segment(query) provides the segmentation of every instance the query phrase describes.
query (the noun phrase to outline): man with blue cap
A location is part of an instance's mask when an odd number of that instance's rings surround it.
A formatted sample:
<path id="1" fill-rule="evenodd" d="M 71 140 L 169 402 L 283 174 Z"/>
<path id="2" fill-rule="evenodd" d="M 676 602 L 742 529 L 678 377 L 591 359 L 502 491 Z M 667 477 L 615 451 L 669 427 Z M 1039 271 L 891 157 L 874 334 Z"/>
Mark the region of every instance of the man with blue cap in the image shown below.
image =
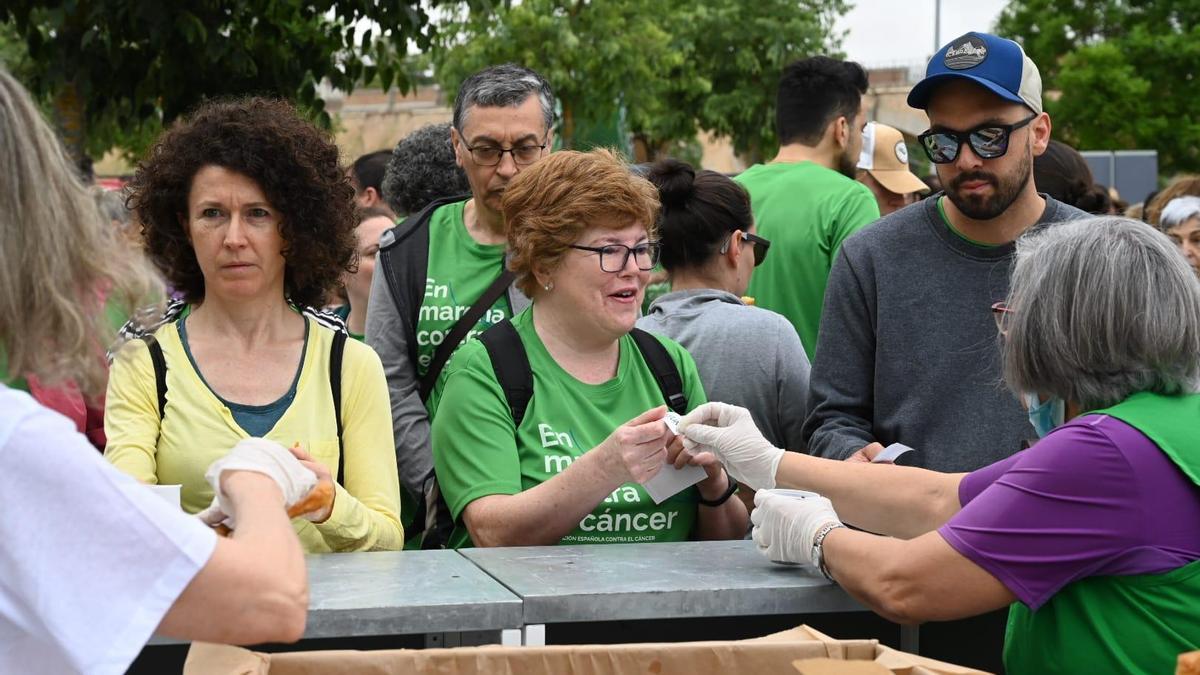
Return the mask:
<path id="1" fill-rule="evenodd" d="M 916 448 L 898 461 L 944 472 L 969 472 L 1013 454 L 1036 435 L 1025 410 L 1002 388 L 996 329 L 990 309 L 1007 296 L 1015 239 L 1028 230 L 1086 215 L 1037 191 L 1032 177 L 1033 158 L 1045 151 L 1051 136 L 1051 118 L 1043 111 L 1039 70 L 1014 41 L 972 31 L 948 43 L 929 61 L 925 77 L 908 94 L 909 106 L 927 111 L 931 127 L 918 137 L 946 191 L 890 214 L 845 241 L 830 274 L 810 385 L 810 413 L 804 428 L 809 451 L 820 456 L 867 462 L 892 442 Z M 944 641 L 961 650 L 930 655 L 991 670 L 999 668 L 1003 631 L 1002 612 L 970 620 L 986 624 Z M 925 630 L 922 649 L 940 641 Z"/>

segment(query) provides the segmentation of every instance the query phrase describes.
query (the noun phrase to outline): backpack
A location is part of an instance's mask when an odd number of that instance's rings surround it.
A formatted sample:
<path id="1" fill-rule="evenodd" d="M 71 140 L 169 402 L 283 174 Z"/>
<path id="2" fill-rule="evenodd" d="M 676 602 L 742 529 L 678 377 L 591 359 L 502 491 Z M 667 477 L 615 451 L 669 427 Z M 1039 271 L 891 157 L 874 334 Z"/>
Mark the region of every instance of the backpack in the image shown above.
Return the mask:
<path id="1" fill-rule="evenodd" d="M 345 463 L 343 443 L 343 431 L 341 409 L 341 391 L 342 363 L 347 334 L 340 330 L 334 330 L 334 335 L 330 350 L 330 358 L 329 381 L 332 394 L 337 432 L 339 459 L 338 466 L 337 483 L 344 486 L 344 469 Z M 154 369 L 160 426 L 164 417 L 167 397 L 167 367 L 162 347 L 151 332 L 138 337 L 146 343 Z"/>
<path id="2" fill-rule="evenodd" d="M 493 326 L 478 336 L 486 349 L 498 381 L 503 391 L 516 427 L 520 427 L 533 394 L 533 374 L 523 342 L 509 319 Z M 631 330 L 630 335 L 650 369 L 667 405 L 679 415 L 687 414 L 688 401 L 683 389 L 683 382 L 677 366 L 667 350 L 659 340 L 649 333 L 636 327 Z M 435 521 L 427 526 L 421 548 L 443 548 L 454 528 L 453 519 L 434 476 L 433 493 L 436 497 Z"/>
<path id="3" fill-rule="evenodd" d="M 428 273 L 429 229 L 428 225 L 433 213 L 440 207 L 470 199 L 472 195 L 456 195 L 435 200 L 394 228 L 393 239 L 380 247 L 379 262 L 398 310 L 404 310 L 399 298 L 406 298 L 408 311 L 399 311 L 407 339 L 409 361 L 415 370 L 418 358 L 415 336 Z M 425 374 L 418 379 L 421 400 L 426 401 L 450 356 L 480 318 L 510 286 L 516 275 L 503 267 L 492 283 L 455 323 L 434 352 L 432 360 Z"/>

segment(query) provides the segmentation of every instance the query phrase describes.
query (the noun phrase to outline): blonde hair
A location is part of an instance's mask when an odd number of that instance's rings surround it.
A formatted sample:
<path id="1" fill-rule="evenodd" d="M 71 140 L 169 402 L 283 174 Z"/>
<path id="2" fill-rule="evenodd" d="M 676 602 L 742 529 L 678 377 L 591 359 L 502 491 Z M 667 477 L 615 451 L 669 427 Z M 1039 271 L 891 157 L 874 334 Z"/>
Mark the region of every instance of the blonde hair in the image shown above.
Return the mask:
<path id="1" fill-rule="evenodd" d="M 517 287 L 530 298 L 540 290 L 534 275 L 535 267 L 545 270 L 556 268 L 568 250 L 589 227 L 597 226 L 618 229 L 634 224 L 644 225 L 650 238 L 655 238 L 660 207 L 658 189 L 645 179 L 633 174 L 628 165 L 607 149 L 600 149 L 589 152 L 567 151 L 555 152 L 522 171 L 507 187 L 502 202 L 510 253 L 508 266 L 515 274 Z"/>
<path id="2" fill-rule="evenodd" d="M 9 378 L 33 375 L 49 385 L 72 381 L 91 400 L 103 395 L 107 374 L 104 352 L 116 334 L 105 313 L 106 302 L 128 310 L 162 298 L 162 283 L 148 262 L 122 244 L 116 229 L 98 209 L 61 144 L 21 85 L 5 70 L 0 67 L 0 173 L 4 178 L 0 183 L 0 350 L 6 358 Z"/>

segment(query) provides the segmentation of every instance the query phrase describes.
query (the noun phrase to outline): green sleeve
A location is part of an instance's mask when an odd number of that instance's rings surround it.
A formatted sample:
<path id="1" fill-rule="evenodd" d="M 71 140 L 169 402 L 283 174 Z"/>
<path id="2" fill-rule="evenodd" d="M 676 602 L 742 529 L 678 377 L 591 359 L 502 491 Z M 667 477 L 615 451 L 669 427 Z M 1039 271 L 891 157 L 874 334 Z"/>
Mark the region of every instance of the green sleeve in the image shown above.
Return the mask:
<path id="1" fill-rule="evenodd" d="M 484 345 L 476 340 L 461 346 L 444 375 L 445 379 L 437 401 L 431 429 L 434 464 L 439 486 L 456 521 L 467 505 L 475 499 L 494 494 L 514 495 L 523 491 L 520 464 L 513 420 L 502 390 L 497 381 Z"/>
<path id="2" fill-rule="evenodd" d="M 880 218 L 878 205 L 870 189 L 858 182 L 853 182 L 839 208 L 836 216 L 830 224 L 830 265 L 834 260 L 844 240 L 848 237 L 869 224 Z"/>

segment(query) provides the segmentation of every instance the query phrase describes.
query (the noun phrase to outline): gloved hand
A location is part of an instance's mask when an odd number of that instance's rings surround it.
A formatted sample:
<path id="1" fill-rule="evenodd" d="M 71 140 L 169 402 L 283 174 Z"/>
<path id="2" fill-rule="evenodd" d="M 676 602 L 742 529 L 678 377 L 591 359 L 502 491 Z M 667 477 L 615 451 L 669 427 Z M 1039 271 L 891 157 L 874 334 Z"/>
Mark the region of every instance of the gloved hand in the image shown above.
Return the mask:
<path id="1" fill-rule="evenodd" d="M 301 464 L 295 456 L 280 444 L 261 438 L 248 438 L 239 442 L 224 456 L 212 463 L 205 474 L 205 478 L 214 489 L 214 497 L 210 506 L 197 514 L 202 521 L 213 526 L 221 524 L 231 529 L 235 528 L 233 513 L 221 488 L 221 475 L 229 471 L 250 471 L 267 475 L 277 483 L 284 497 L 285 506 L 289 507 L 304 498 L 317 485 L 318 479 L 315 473 Z"/>
<path id="2" fill-rule="evenodd" d="M 842 524 L 828 499 L 818 495 L 801 499 L 779 495 L 766 491 L 758 491 L 755 496 L 755 507 L 751 518 L 753 525 L 752 537 L 760 552 L 772 561 L 804 564 L 815 567 L 818 563 L 813 558 L 814 539 L 823 526 L 831 523 Z"/>
<path id="3" fill-rule="evenodd" d="M 748 410 L 723 403 L 711 402 L 700 406 L 681 419 L 679 426 L 680 433 L 685 437 L 684 446 L 688 451 L 713 452 L 734 479 L 756 490 L 775 488 L 776 482 L 775 476 L 785 450 L 775 447 L 765 439 L 757 428 Z"/>

